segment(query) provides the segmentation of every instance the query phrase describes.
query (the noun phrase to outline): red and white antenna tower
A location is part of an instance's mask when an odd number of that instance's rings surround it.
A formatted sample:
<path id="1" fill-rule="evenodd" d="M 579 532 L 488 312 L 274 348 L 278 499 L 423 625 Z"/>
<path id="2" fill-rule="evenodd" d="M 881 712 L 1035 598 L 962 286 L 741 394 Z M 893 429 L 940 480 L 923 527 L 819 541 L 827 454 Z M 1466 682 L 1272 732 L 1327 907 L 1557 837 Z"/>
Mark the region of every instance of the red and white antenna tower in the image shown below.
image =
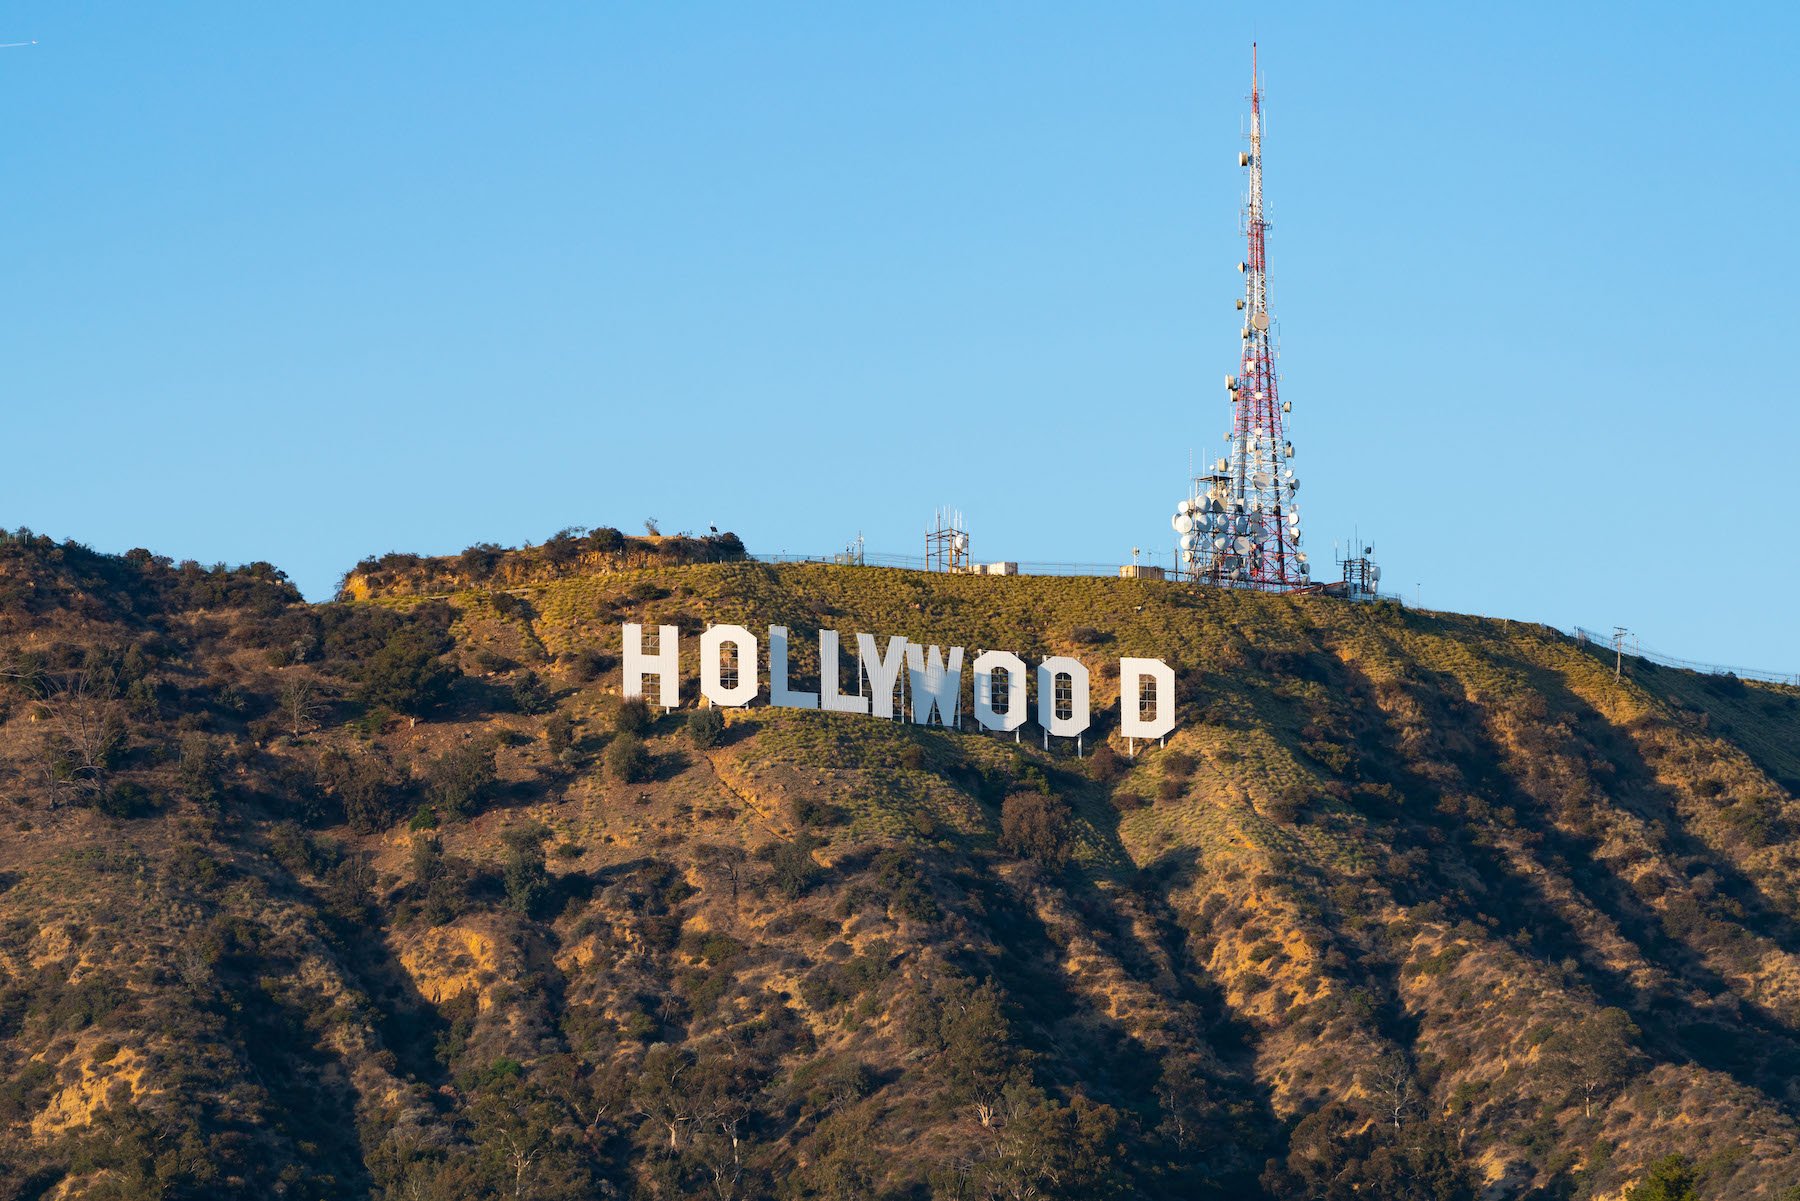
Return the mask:
<path id="1" fill-rule="evenodd" d="M 1190 499 L 1179 506 L 1174 523 L 1181 540 L 1183 561 L 1194 578 L 1221 585 L 1271 591 L 1289 591 L 1311 586 L 1310 571 L 1301 543 L 1298 507 L 1293 497 L 1300 483 L 1290 464 L 1295 452 L 1284 425 L 1292 406 L 1279 400 L 1269 310 L 1263 185 L 1261 92 L 1254 43 L 1249 150 L 1238 156 L 1249 177 L 1244 220 L 1248 254 L 1238 267 L 1245 277 L 1245 295 L 1236 305 L 1243 315 L 1241 360 L 1237 373 L 1225 377 L 1234 412 L 1228 456 L 1219 460 L 1210 474 L 1193 480 Z"/>

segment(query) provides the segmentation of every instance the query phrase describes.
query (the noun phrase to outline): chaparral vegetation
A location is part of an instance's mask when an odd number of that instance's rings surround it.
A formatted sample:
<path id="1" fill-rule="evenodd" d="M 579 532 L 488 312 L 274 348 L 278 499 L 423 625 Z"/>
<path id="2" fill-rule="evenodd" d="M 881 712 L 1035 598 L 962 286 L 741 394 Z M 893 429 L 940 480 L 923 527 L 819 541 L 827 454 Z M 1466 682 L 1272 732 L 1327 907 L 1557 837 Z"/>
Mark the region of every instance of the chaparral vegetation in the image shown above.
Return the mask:
<path id="1" fill-rule="evenodd" d="M 1800 1197 L 1800 697 L 1794 690 L 1607 660 L 1544 626 L 1134 580 L 969 577 L 747 561 L 736 538 L 637 538 L 571 530 L 534 549 L 370 560 L 331 604 L 306 605 L 275 568 L 180 565 L 142 551 L 114 557 L 20 532 L 0 542 L 0 1198 L 675 1198 L 916 1201 L 1037 1198 L 1600 1199 Z M 920 641 L 1092 657 L 1095 724 L 1079 757 L 1074 743 L 766 707 L 666 712 L 620 698 L 621 622 L 678 626 L 692 696 L 698 635 L 708 624 L 882 630 Z M 1117 658 L 1159 657 L 1175 668 L 1180 722 L 1163 746 L 1118 738 Z M 796 683 L 817 687 L 816 651 L 799 641 Z"/>

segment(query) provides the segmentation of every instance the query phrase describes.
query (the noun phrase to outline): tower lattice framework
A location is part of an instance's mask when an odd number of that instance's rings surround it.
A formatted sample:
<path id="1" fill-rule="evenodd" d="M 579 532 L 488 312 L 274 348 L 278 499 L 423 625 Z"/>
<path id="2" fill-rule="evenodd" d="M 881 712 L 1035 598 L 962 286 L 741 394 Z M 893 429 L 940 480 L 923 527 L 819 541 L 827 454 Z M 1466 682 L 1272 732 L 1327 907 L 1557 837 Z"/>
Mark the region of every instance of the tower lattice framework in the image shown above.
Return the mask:
<path id="1" fill-rule="evenodd" d="M 1245 294 L 1237 305 L 1242 314 L 1242 356 L 1236 373 L 1225 377 L 1234 412 L 1228 453 L 1208 475 L 1195 480 L 1191 498 L 1178 509 L 1174 527 L 1181 536 L 1182 558 L 1194 578 L 1222 585 L 1273 591 L 1293 590 L 1311 585 L 1295 496 L 1300 482 L 1291 465 L 1295 450 L 1285 428 L 1290 406 L 1279 399 L 1269 301 L 1263 183 L 1261 90 L 1254 45 L 1249 150 L 1239 156 L 1248 176 L 1244 220 L 1248 254 L 1239 267 L 1245 278 Z"/>

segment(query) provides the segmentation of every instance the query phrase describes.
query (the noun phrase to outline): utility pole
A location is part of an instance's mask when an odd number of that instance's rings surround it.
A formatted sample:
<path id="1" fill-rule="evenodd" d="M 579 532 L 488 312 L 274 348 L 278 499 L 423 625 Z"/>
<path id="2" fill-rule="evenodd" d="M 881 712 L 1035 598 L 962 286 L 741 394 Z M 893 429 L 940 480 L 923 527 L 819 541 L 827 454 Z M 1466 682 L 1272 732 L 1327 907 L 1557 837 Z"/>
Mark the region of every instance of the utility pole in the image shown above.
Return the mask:
<path id="1" fill-rule="evenodd" d="M 1622 649 L 1624 640 L 1629 631 L 1624 627 L 1615 625 L 1613 636 L 1615 651 L 1615 679 L 1620 678 L 1622 674 Z"/>

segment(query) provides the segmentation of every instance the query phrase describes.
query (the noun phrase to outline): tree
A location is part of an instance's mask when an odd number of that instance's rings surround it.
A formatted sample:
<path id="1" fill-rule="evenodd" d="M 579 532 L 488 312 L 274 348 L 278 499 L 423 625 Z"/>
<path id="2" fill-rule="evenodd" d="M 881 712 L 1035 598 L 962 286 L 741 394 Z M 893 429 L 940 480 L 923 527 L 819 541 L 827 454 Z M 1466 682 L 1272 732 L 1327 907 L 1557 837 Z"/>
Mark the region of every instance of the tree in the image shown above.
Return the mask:
<path id="1" fill-rule="evenodd" d="M 445 924 L 455 917 L 459 908 L 440 840 L 436 836 L 420 835 L 413 837 L 411 860 L 414 893 L 419 897 L 419 914 L 427 923 L 435 926 Z"/>
<path id="2" fill-rule="evenodd" d="M 650 758 L 641 738 L 626 730 L 615 735 L 606 747 L 604 762 L 609 775 L 622 782 L 629 783 L 641 781 L 649 774 Z"/>
<path id="3" fill-rule="evenodd" d="M 369 659 L 363 671 L 361 699 L 367 704 L 382 706 L 416 717 L 424 716 L 445 702 L 460 672 L 439 657 L 448 646 L 444 638 L 416 625 L 402 625 L 393 630 L 379 649 Z"/>
<path id="4" fill-rule="evenodd" d="M 513 684 L 511 691 L 513 706 L 518 712 L 529 715 L 541 714 L 550 709 L 553 703 L 551 692 L 536 673 L 528 670 Z"/>
<path id="5" fill-rule="evenodd" d="M 522 915 L 530 917 L 541 900 L 550 890 L 551 882 L 546 868 L 543 843 L 549 834 L 549 830 L 536 822 L 508 829 L 502 836 L 505 848 L 502 873 L 509 906 Z"/>
<path id="6" fill-rule="evenodd" d="M 457 818 L 470 816 L 491 798 L 498 781 L 493 743 L 485 739 L 479 739 L 452 750 L 434 760 L 427 769 L 426 780 L 427 795 L 443 816 Z"/>
<path id="7" fill-rule="evenodd" d="M 544 734 L 546 745 L 551 754 L 560 758 L 574 748 L 574 723 L 572 718 L 565 713 L 557 712 L 550 715 L 545 723 Z"/>
<path id="8" fill-rule="evenodd" d="M 1019 792 L 1009 796 L 1003 801 L 1000 846 L 1009 852 L 1036 860 L 1049 868 L 1059 868 L 1067 862 L 1072 851 L 1072 837 L 1069 805 L 1059 797 L 1044 792 Z"/>
<path id="9" fill-rule="evenodd" d="M 754 1111 L 752 1103 L 758 1086 L 743 1062 L 729 1054 L 709 1056 L 696 1063 L 690 1084 L 695 1105 L 695 1132 L 689 1148 L 705 1174 L 709 1188 L 717 1201 L 737 1201 L 745 1173 L 745 1129 Z"/>
<path id="10" fill-rule="evenodd" d="M 1359 1075 L 1359 1081 L 1380 1111 L 1384 1121 L 1390 1121 L 1397 1131 L 1415 1106 L 1416 1092 L 1411 1064 L 1401 1051 L 1392 1051 L 1382 1055 Z"/>
<path id="11" fill-rule="evenodd" d="M 370 833 L 386 827 L 394 818 L 393 782 L 388 763 L 378 751 L 372 749 L 351 753 L 335 747 L 327 747 L 320 752 L 315 769 L 317 781 L 326 792 L 337 797 L 350 824 L 361 833 Z"/>
<path id="12" fill-rule="evenodd" d="M 1587 1016 L 1572 1027 L 1560 1032 L 1545 1045 L 1558 1073 L 1572 1081 L 1582 1099 L 1585 1116 L 1592 1117 L 1595 1104 L 1603 1100 L 1625 1084 L 1637 1068 L 1640 1058 L 1635 1046 L 1639 1031 L 1622 1008 L 1609 1007 Z"/>
<path id="13" fill-rule="evenodd" d="M 44 762 L 52 783 L 84 804 L 104 804 L 112 772 L 125 745 L 127 729 L 116 674 L 108 667 L 90 662 L 77 670 L 59 675 L 34 670 L 12 675 L 35 698 L 42 720 Z"/>
<path id="14" fill-rule="evenodd" d="M 182 735 L 178 748 L 176 770 L 177 784 L 183 795 L 192 801 L 203 804 L 215 800 L 218 790 L 219 754 L 212 738 L 201 731 L 188 731 Z"/>
<path id="15" fill-rule="evenodd" d="M 1473 1201 L 1474 1195 L 1455 1143 L 1441 1127 L 1429 1120 L 1414 1121 L 1399 1129 L 1385 1122 L 1370 1124 L 1367 1114 L 1333 1101 L 1298 1121 L 1290 1134 L 1285 1158 L 1270 1162 L 1261 1180 L 1269 1195 L 1317 1201 Z"/>
<path id="16" fill-rule="evenodd" d="M 1114 1192 L 1118 1113 L 1108 1106 L 1095 1104 L 1079 1092 L 1067 1106 L 1046 1096 L 1041 1089 L 1016 1082 L 1004 1091 L 994 1120 L 983 1127 L 988 1139 L 984 1155 L 962 1165 L 964 1192 L 971 1196 L 1018 1201 L 1034 1198 L 1098 1198 Z"/>
<path id="17" fill-rule="evenodd" d="M 1178 1152 L 1185 1153 L 1189 1145 L 1196 1137 L 1202 1122 L 1214 1107 L 1210 1089 L 1198 1056 L 1190 1053 L 1164 1055 L 1160 1075 L 1155 1091 L 1162 1113 L 1159 1131 L 1173 1142 Z"/>
<path id="18" fill-rule="evenodd" d="M 1693 1165 L 1685 1156 L 1678 1153 L 1668 1155 L 1652 1164 L 1647 1175 L 1627 1192 L 1625 1201 L 1700 1201 L 1697 1187 L 1698 1177 Z"/>
<path id="19" fill-rule="evenodd" d="M 282 715 L 292 737 L 296 739 L 301 737 L 305 729 L 323 710 L 323 705 L 319 703 L 316 682 L 309 676 L 300 672 L 291 672 L 284 677 L 279 698 Z"/>
<path id="20" fill-rule="evenodd" d="M 484 1074 L 467 1109 L 480 1158 L 484 1164 L 488 1187 L 481 1190 L 483 1195 L 503 1195 L 518 1199 L 572 1199 L 592 1196 L 592 1182 L 576 1148 L 574 1125 L 556 1100 L 525 1078 L 522 1068 L 512 1060 L 499 1060 Z"/>
<path id="21" fill-rule="evenodd" d="M 984 1128 L 1000 1120 L 1000 1103 L 1007 1088 L 1022 1079 L 1024 1070 L 1012 1042 L 1012 1031 L 1004 1011 L 1004 995 L 997 984 L 990 980 L 979 984 L 960 976 L 940 981 L 915 1004 L 911 1038 L 937 1053 L 933 1064 L 956 1102 L 969 1105 Z"/>
<path id="22" fill-rule="evenodd" d="M 668 1150 L 673 1153 L 679 1149 L 682 1135 L 694 1120 L 700 1107 L 691 1087 L 690 1073 L 694 1065 L 687 1053 L 666 1043 L 651 1046 L 646 1054 L 631 1094 L 637 1113 L 666 1137 Z"/>
<path id="23" fill-rule="evenodd" d="M 733 914 L 737 914 L 743 877 L 743 870 L 747 855 L 742 847 L 732 844 L 702 844 L 697 849 L 697 862 L 702 871 L 724 880 L 729 886 Z"/>

